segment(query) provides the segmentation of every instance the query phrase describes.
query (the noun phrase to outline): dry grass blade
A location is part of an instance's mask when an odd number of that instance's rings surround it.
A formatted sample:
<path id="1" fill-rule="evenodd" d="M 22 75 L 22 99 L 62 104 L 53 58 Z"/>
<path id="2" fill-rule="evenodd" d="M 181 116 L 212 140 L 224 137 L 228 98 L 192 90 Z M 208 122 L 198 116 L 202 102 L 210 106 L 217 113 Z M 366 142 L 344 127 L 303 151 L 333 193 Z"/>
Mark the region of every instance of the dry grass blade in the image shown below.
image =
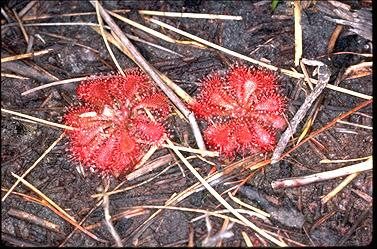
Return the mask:
<path id="1" fill-rule="evenodd" d="M 373 130 L 373 127 L 369 126 L 361 125 L 345 121 L 340 120 L 336 122 L 340 123 L 345 124 L 361 128 L 371 130 Z"/>
<path id="2" fill-rule="evenodd" d="M 241 233 L 243 238 L 245 242 L 247 247 L 253 247 L 253 245 L 248 235 L 243 231 Z"/>
<path id="3" fill-rule="evenodd" d="M 199 48 L 207 48 L 201 44 L 194 41 L 183 41 L 174 39 L 166 35 L 154 30 L 150 28 L 133 21 L 118 14 L 114 13 L 110 11 L 107 11 L 109 14 L 126 23 L 143 31 L 149 34 L 159 38 L 170 43 L 188 45 L 192 45 Z"/>
<path id="4" fill-rule="evenodd" d="M 177 149 L 181 151 L 189 152 L 202 155 L 202 156 L 213 157 L 217 157 L 219 156 L 219 152 L 215 151 L 211 151 L 199 149 L 196 149 L 188 147 L 172 145 L 168 144 L 162 144 L 161 146 L 163 147 L 172 149 L 173 146 L 176 148 Z"/>
<path id="5" fill-rule="evenodd" d="M 371 156 L 366 156 L 368 157 L 356 158 L 352 159 L 338 160 L 321 160 L 320 163 L 338 163 L 351 162 L 363 160 L 368 159 L 373 157 Z"/>
<path id="6" fill-rule="evenodd" d="M 46 155 L 56 146 L 56 144 L 60 142 L 63 138 L 65 134 L 66 133 L 62 133 L 57 140 L 54 141 L 46 150 L 34 163 L 26 172 L 19 178 L 21 179 L 25 178 L 27 174 L 31 172 Z M 9 195 L 14 189 L 18 184 L 20 181 L 21 180 L 17 180 L 13 185 L 7 192 L 3 197 L 1 201 L 3 202 Z"/>
<path id="7" fill-rule="evenodd" d="M 12 111 L 5 109 L 1 108 L 1 112 L 9 113 L 10 114 L 25 118 L 31 120 L 54 127 L 70 130 L 74 130 L 75 128 L 73 127 L 48 121 L 24 114 L 18 112 Z"/>
<path id="8" fill-rule="evenodd" d="M 40 27 L 57 26 L 93 26 L 98 27 L 99 25 L 95 23 L 85 22 L 60 22 L 52 23 L 54 22 L 51 22 L 47 23 L 36 23 L 24 24 L 25 27 L 35 27 L 42 26 Z M 8 24 L 2 25 L 2 27 L 10 27 L 18 25 L 14 23 L 10 23 Z"/>
<path id="9" fill-rule="evenodd" d="M 231 213 L 229 212 L 231 211 L 227 210 L 209 211 L 207 210 L 192 208 L 183 207 L 167 206 L 143 205 L 145 206 L 135 206 L 130 208 L 135 209 L 157 209 L 161 210 L 165 209 L 170 210 L 177 210 L 181 211 L 198 213 L 202 213 L 203 215 L 197 217 L 191 220 L 191 222 L 194 222 L 204 218 L 209 215 L 211 216 L 218 217 L 224 219 L 228 219 L 233 222 L 237 223 L 244 226 L 248 226 L 248 225 L 241 221 L 235 218 L 222 214 L 223 213 Z M 239 212 L 242 212 L 248 214 L 254 214 L 242 209 L 235 209 Z"/>
<path id="10" fill-rule="evenodd" d="M 296 72 L 285 69 L 279 68 L 269 64 L 253 59 L 249 57 L 220 46 L 186 32 L 176 28 L 172 26 L 157 20 L 151 18 L 147 20 L 151 21 L 151 22 L 182 35 L 199 42 L 230 55 L 244 60 L 271 70 L 276 71 L 280 70 L 282 73 L 295 78 L 304 79 L 304 75 Z M 327 88 L 361 98 L 366 99 L 372 99 L 371 96 L 353 91 L 336 86 L 327 83 Z M 317 80 L 309 78 L 313 84 L 317 84 Z"/>
<path id="11" fill-rule="evenodd" d="M 213 48 L 228 54 L 245 60 L 250 62 L 254 64 L 256 64 L 274 71 L 278 70 L 278 68 L 274 66 L 268 64 L 251 58 L 238 53 L 210 42 L 208 41 L 193 35 L 187 32 L 183 31 L 165 23 L 155 19 L 151 18 L 150 18 L 146 20 L 148 20 L 153 23 L 165 28 L 196 41 L 205 45 Z"/>
<path id="12" fill-rule="evenodd" d="M 285 243 L 274 238 L 261 229 L 251 222 L 238 212 L 227 202 L 208 184 L 195 169 L 186 159 L 180 152 L 179 150 L 173 147 L 174 148 L 172 148 L 177 155 L 185 165 L 194 175 L 200 182 L 219 202 L 235 216 L 255 231 L 278 246 L 287 246 Z M 168 139 L 167 138 L 167 143 L 173 145 L 173 143 Z"/>
<path id="13" fill-rule="evenodd" d="M 168 164 L 173 160 L 173 158 L 170 154 L 166 154 L 168 155 L 161 156 L 149 162 L 142 167 L 132 172 L 126 176 L 127 181 L 130 181 L 135 179 L 138 177 L 158 168 Z"/>
<path id="14" fill-rule="evenodd" d="M 82 81 L 87 79 L 89 77 L 80 77 L 78 78 L 74 78 L 70 79 L 62 80 L 57 81 L 46 84 L 33 88 L 21 93 L 22 96 L 26 95 L 39 90 L 47 88 L 58 85 L 68 84 Z"/>
<path id="15" fill-rule="evenodd" d="M 1 77 L 16 78 L 14 79 L 26 80 L 30 79 L 30 78 L 17 75 L 13 74 L 5 73 L 1 72 Z"/>
<path id="16" fill-rule="evenodd" d="M 11 56 L 3 58 L 1 58 L 1 63 L 12 61 L 28 58 L 40 56 L 50 53 L 54 49 L 47 49 L 45 50 L 44 50 L 33 52 L 22 54 Z"/>
<path id="17" fill-rule="evenodd" d="M 312 126 L 314 122 L 314 118 L 316 117 L 312 116 L 310 117 L 309 117 L 305 124 L 301 133 L 297 140 L 296 144 L 299 144 L 309 131 Z"/>
<path id="18" fill-rule="evenodd" d="M 339 177 L 369 170 L 373 169 L 373 162 L 372 158 L 370 158 L 364 162 L 341 168 L 334 170 L 319 173 L 305 176 L 301 177 L 296 177 L 288 179 L 277 180 L 272 182 L 271 185 L 273 189 L 278 189 L 292 187 L 296 187 L 305 185 L 321 181 L 332 179 Z"/>
<path id="19" fill-rule="evenodd" d="M 298 148 L 305 143 L 326 130 L 335 125 L 337 121 L 345 118 L 372 103 L 372 100 L 368 100 L 364 102 L 362 102 L 362 103 L 351 110 L 337 117 L 321 128 L 312 133 L 305 138 L 298 144 L 294 146 L 282 155 L 280 156 L 279 160 L 281 160 L 287 156 Z M 271 163 L 271 162 L 270 158 L 266 160 L 259 161 L 257 162 L 253 162 L 252 164 L 245 167 L 246 168 L 252 171 L 263 167 Z M 239 164 L 233 164 L 232 167 L 224 169 L 224 173 L 230 172 L 234 170 L 236 168 L 240 166 Z"/>
<path id="20" fill-rule="evenodd" d="M 362 102 L 362 103 L 351 110 L 337 117 L 321 128 L 313 132 L 304 139 L 299 144 L 295 146 L 291 149 L 282 155 L 279 160 L 283 159 L 286 156 L 290 153 L 295 150 L 303 144 L 309 140 L 314 137 L 333 126 L 337 123 L 337 121 L 345 118 L 363 108 L 367 106 L 373 102 L 373 99 Z"/>
<path id="21" fill-rule="evenodd" d="M 145 40 L 133 35 L 125 33 L 126 36 L 132 40 L 140 42 L 148 45 L 159 49 L 167 52 L 178 56 L 181 57 L 185 57 L 185 56 L 181 54 L 167 48 Z M 94 28 L 95 30 L 95 27 L 91 27 Z"/>
<path id="22" fill-rule="evenodd" d="M 96 0 L 96 4 L 95 6 L 97 15 L 97 19 L 99 24 L 101 34 L 105 43 L 107 49 L 112 59 L 118 70 L 118 72 L 124 76 L 126 75 L 120 66 L 111 49 L 108 41 L 105 36 L 104 31 L 103 22 L 101 16 L 99 12 L 99 4 L 98 0 Z"/>
<path id="23" fill-rule="evenodd" d="M 229 225 L 229 219 L 224 219 L 224 220 L 223 224 L 219 233 L 222 234 L 223 234 L 227 231 L 225 230 L 228 230 L 230 226 Z M 222 238 L 219 238 L 221 239 L 217 242 L 216 247 L 221 247 L 222 242 Z"/>
<path id="24" fill-rule="evenodd" d="M 70 17 L 79 16 L 92 15 L 96 15 L 96 12 L 81 12 L 77 13 L 71 13 L 52 15 L 45 15 L 31 16 L 27 16 L 22 18 L 23 21 L 28 21 L 45 19 L 61 17 Z M 131 11 L 128 9 L 123 9 L 125 10 L 119 9 L 121 10 L 112 10 L 113 12 L 118 13 L 126 13 Z"/>
<path id="25" fill-rule="evenodd" d="M 77 223 L 74 218 L 67 213 L 54 202 L 40 191 L 31 184 L 17 175 L 12 172 L 12 175 L 19 180 L 26 186 L 36 193 L 37 194 L 42 198 L 48 202 L 52 207 L 69 219 L 65 219 L 72 224 L 73 224 L 90 237 L 98 241 L 103 242 L 108 242 L 99 238 L 95 235 L 85 229 L 79 225 Z"/>
<path id="26" fill-rule="evenodd" d="M 328 42 L 327 51 L 327 55 L 330 56 L 335 46 L 337 40 L 339 36 L 342 31 L 344 26 L 339 24 L 337 24 Z"/>
<path id="27" fill-rule="evenodd" d="M 42 198 L 45 200 L 56 209 L 58 210 L 67 217 L 73 221 L 75 221 L 75 219 L 64 210 L 61 208 L 54 202 L 40 191 L 31 184 L 25 180 L 21 177 L 17 175 L 12 172 L 11 172 L 14 177 L 19 181 L 20 181 L 29 188 L 37 194 Z"/>
<path id="28" fill-rule="evenodd" d="M 81 230 L 80 226 L 81 227 L 82 225 L 92 213 L 93 212 L 103 203 L 103 199 L 101 199 L 101 200 L 97 202 L 95 206 L 84 216 L 78 224 L 77 227 L 75 224 L 75 227 L 66 237 L 63 242 L 60 243 L 59 247 L 63 247 L 73 235 L 77 230 Z M 91 230 L 86 227 L 84 228 L 82 228 L 82 229 L 87 230 Z"/>
<path id="29" fill-rule="evenodd" d="M 321 203 L 324 204 L 325 204 L 330 200 L 339 192 L 345 187 L 354 179 L 361 173 L 354 173 L 349 175 L 339 184 L 339 185 L 326 195 L 322 198 L 321 199 Z"/>
<path id="30" fill-rule="evenodd" d="M 372 72 L 373 62 L 371 61 L 367 61 L 369 62 L 362 62 L 358 64 L 349 66 L 345 71 L 343 77 L 343 79 L 349 80 L 347 79 L 353 79 L 367 76 L 371 74 Z"/>
<path id="31" fill-rule="evenodd" d="M 301 5 L 300 1 L 294 1 L 294 17 L 295 37 L 295 53 L 294 62 L 295 66 L 298 66 L 303 53 L 302 40 L 302 35 L 301 16 Z"/>
<path id="32" fill-rule="evenodd" d="M 222 14 L 213 14 L 193 13 L 173 12 L 156 11 L 144 10 L 138 10 L 139 14 L 146 15 L 160 16 L 169 17 L 191 18 L 211 19 L 230 20 L 242 20 L 242 16 L 220 15 Z"/>
<path id="33" fill-rule="evenodd" d="M 20 28 L 26 42 L 27 43 L 29 43 L 29 37 L 23 24 L 17 13 L 13 8 L 12 10 L 14 15 L 16 19 L 18 24 L 19 24 Z"/>
<path id="34" fill-rule="evenodd" d="M 135 167 L 135 169 L 138 169 L 144 165 L 147 161 L 153 154 L 158 148 L 158 146 L 157 145 L 153 145 L 143 157 L 140 161 Z"/>
<path id="35" fill-rule="evenodd" d="M 305 81 L 309 86 L 312 91 L 314 88 L 312 83 L 308 72 L 304 63 L 300 60 L 300 66 L 303 72 Z"/>
<path id="36" fill-rule="evenodd" d="M 257 217 L 261 219 L 266 222 L 270 222 L 269 221 L 265 216 L 253 211 L 237 208 L 236 211 L 242 214 L 246 214 L 250 216 L 251 217 Z M 218 214 L 231 213 L 229 210 L 225 209 L 221 210 L 219 210 L 213 211 L 214 214 Z M 194 222 L 204 218 L 206 218 L 207 214 L 196 217 L 190 221 L 193 222 Z M 242 222 L 237 219 L 235 220 L 238 220 L 238 223 L 244 225 L 244 226 L 248 226 L 248 225 Z M 234 221 L 233 219 L 232 221 Z"/>
<path id="37" fill-rule="evenodd" d="M 111 217 L 111 221 L 116 221 L 122 219 L 129 219 L 133 217 L 139 216 L 147 213 L 148 212 L 143 209 L 136 209 L 132 210 L 127 210 L 116 214 Z M 89 225 L 85 226 L 85 229 L 90 230 L 92 230 L 102 226 L 104 222 L 100 221 L 99 222 Z"/>
<path id="38" fill-rule="evenodd" d="M 229 192 L 228 191 L 228 196 L 235 202 L 240 205 L 252 210 L 255 212 L 256 212 L 268 218 L 271 216 L 271 215 L 263 211 L 248 204 L 243 202 L 234 196 Z"/>

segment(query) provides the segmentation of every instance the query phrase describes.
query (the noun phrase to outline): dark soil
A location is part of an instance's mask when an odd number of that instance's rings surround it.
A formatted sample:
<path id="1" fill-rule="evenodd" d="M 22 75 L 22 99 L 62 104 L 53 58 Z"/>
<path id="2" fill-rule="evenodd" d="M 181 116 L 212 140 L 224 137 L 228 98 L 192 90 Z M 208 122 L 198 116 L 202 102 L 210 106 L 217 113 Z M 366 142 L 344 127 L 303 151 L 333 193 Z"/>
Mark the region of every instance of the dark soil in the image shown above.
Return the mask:
<path id="1" fill-rule="evenodd" d="M 351 165 L 355 162 L 320 164 L 323 159 L 337 160 L 372 156 L 372 130 L 338 123 L 301 146 L 280 162 L 258 171 L 237 191 L 236 197 L 271 214 L 268 222 L 254 216 L 244 215 L 261 228 L 280 235 L 288 245 L 327 246 L 363 246 L 371 243 L 373 230 L 372 205 L 373 180 L 371 170 L 361 173 L 325 205 L 321 205 L 321 198 L 341 183 L 345 177 L 320 182 L 296 188 L 273 190 L 270 183 L 278 179 L 309 175 Z M 85 171 L 84 175 L 78 172 L 79 164 L 70 158 L 66 151 L 68 140 L 65 138 L 24 178 L 51 199 L 79 222 L 85 218 L 82 227 L 97 226 L 89 230 L 104 242 L 99 242 L 76 229 L 46 206 L 27 197 L 41 198 L 20 183 L 2 204 L 1 215 L 2 243 L 12 246 L 113 246 L 115 243 L 105 223 L 103 206 L 96 207 L 98 200 L 90 196 L 100 193 L 104 178 L 96 172 Z M 182 40 L 186 38 L 152 24 L 141 17 L 136 10 L 151 10 L 242 15 L 242 21 L 158 17 L 158 19 L 195 35 L 235 51 L 278 67 L 289 69 L 294 68 L 294 28 L 293 7 L 286 3 L 280 3 L 275 11 L 271 12 L 271 1 L 103 1 L 103 6 L 108 9 L 131 9 L 124 16 L 161 32 L 175 39 Z M 29 79 L 25 80 L 1 77 L 1 107 L 61 124 L 67 106 L 77 104 L 75 90 L 77 83 L 56 86 L 22 96 L 22 92 L 49 82 L 97 74 L 108 74 L 116 70 L 102 38 L 88 26 L 49 26 L 26 26 L 27 33 L 34 38 L 32 51 L 54 48 L 52 53 L 23 61 L 27 67 L 40 67 L 48 71 L 43 73 L 45 80 Z M 208 235 L 206 218 L 191 221 L 202 214 L 179 210 L 163 210 L 150 221 L 146 222 L 157 209 L 147 209 L 135 216 L 126 215 L 133 207 L 143 205 L 164 205 L 173 194 L 179 194 L 198 181 L 186 167 L 168 149 L 159 149 L 149 161 L 171 154 L 172 162 L 125 183 L 122 187 L 133 186 L 155 176 L 168 166 L 172 167 L 146 184 L 110 196 L 110 215 L 119 218 L 112 222 L 124 246 L 186 246 L 192 243 L 197 246 L 208 245 L 213 246 L 220 241 L 215 239 L 224 223 L 223 219 L 209 215 L 212 243 L 203 243 Z M 115 20 L 123 31 L 180 53 L 182 57 L 139 42 L 132 42 L 148 61 L 191 95 L 195 95 L 201 78 L 214 70 L 223 70 L 235 63 L 248 63 L 214 50 L 169 43 Z M 2 112 L 1 133 L 1 184 L 3 196 L 16 180 L 11 174 L 22 175 L 63 132 L 59 129 L 27 122 Z M 319 60 L 327 64 L 331 72 L 330 85 L 350 66 L 371 58 L 351 54 L 327 56 L 328 41 L 336 25 L 325 19 L 312 2 L 302 12 L 304 58 Z M 56 15 L 52 18 L 29 21 L 23 23 L 98 22 L 95 15 L 63 17 L 57 15 L 70 13 L 93 12 L 94 8 L 86 1 L 38 1 L 24 16 Z M 341 114 L 350 110 L 366 100 L 325 88 L 319 110 L 311 131 L 319 129 Z M 303 102 L 310 89 L 300 80 L 277 73 L 283 94 L 288 98 L 287 116 L 290 120 Z M 2 14 L 2 37 L 1 57 L 25 53 L 27 45 L 18 25 L 8 26 Z M 372 53 L 372 43 L 344 28 L 332 52 Z M 245 226 L 234 224 L 229 230 L 233 236 L 220 236 L 222 246 L 246 246 L 242 231 L 248 235 L 254 246 L 275 246 Z M 208 191 L 201 189 L 173 206 L 213 211 L 224 209 Z M 183 145 L 187 134 L 189 146 L 196 147 L 189 125 L 177 116 L 171 118 L 169 126 L 174 128 L 172 140 Z M 341 81 L 338 86 L 372 96 L 372 80 L 371 75 Z M 234 186 L 235 181 L 245 179 L 251 172 L 236 170 L 213 186 L 219 194 Z M 344 121 L 372 127 L 372 109 L 370 105 L 347 117 Z M 16 22 L 11 9 L 19 13 L 30 1 L 10 0 L 3 7 L 12 22 Z M 111 46 L 122 68 L 135 67 L 132 61 L 119 50 Z M 199 159 L 189 161 L 205 178 L 212 168 Z M 27 219 L 31 215 L 56 225 L 57 229 L 47 228 Z M 368 1 L 349 1 L 354 9 L 365 7 Z M 123 181 L 125 176 L 110 179 L 110 190 Z M 243 208 L 223 194 L 224 198 L 235 208 Z M 24 71 L 15 72 L 5 68 L 1 72 L 25 75 Z M 15 216 L 14 212 L 26 212 L 26 217 Z M 222 168 L 232 162 L 222 162 Z M 64 36 L 59 39 L 50 34 Z"/>

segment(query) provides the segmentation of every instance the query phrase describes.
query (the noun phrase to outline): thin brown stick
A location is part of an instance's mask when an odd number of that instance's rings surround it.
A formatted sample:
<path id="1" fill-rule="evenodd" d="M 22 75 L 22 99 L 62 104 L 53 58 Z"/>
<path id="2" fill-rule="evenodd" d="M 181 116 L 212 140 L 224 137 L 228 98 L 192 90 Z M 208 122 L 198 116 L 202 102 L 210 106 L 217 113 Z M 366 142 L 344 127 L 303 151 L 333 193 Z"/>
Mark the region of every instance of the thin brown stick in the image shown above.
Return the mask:
<path id="1" fill-rule="evenodd" d="M 129 51 L 132 56 L 135 60 L 136 64 L 144 70 L 167 96 L 188 119 L 193 130 L 194 134 L 197 144 L 200 149 L 205 149 L 205 144 L 200 131 L 194 115 L 184 104 L 176 94 L 168 87 L 165 84 L 161 78 L 155 70 L 154 67 L 149 64 L 136 48 L 129 40 L 103 7 L 99 3 L 98 7 L 102 17 L 105 20 L 115 33 L 123 44 Z M 89 2 L 95 7 L 96 3 L 93 1 Z"/>
<path id="2" fill-rule="evenodd" d="M 56 224 L 53 223 L 49 221 L 39 217 L 31 213 L 28 213 L 24 211 L 13 208 L 12 208 L 7 212 L 8 214 L 9 215 L 15 217 L 19 219 L 24 220 L 42 227 L 52 231 L 59 234 L 62 233 L 60 225 Z"/>
<path id="3" fill-rule="evenodd" d="M 34 0 L 30 1 L 21 11 L 19 11 L 18 15 L 21 19 L 22 20 L 24 19 L 22 18 L 37 2 L 36 0 Z"/>
<path id="4" fill-rule="evenodd" d="M 328 42 L 327 49 L 327 55 L 330 56 L 335 46 L 337 40 L 339 36 L 342 31 L 344 26 L 339 24 L 337 24 Z"/>
<path id="5" fill-rule="evenodd" d="M 54 81 L 59 80 L 47 74 L 45 74 L 37 70 L 32 67 L 28 66 L 23 63 L 19 61 L 13 61 L 9 62 L 6 62 L 1 64 L 1 70 L 7 70 L 29 78 L 35 79 L 41 82 L 50 82 Z"/>
<path id="6" fill-rule="evenodd" d="M 3 241 L 6 241 L 11 244 L 12 247 L 16 246 L 17 247 L 28 247 L 41 248 L 46 246 L 46 243 L 39 243 L 31 242 L 29 238 L 29 240 L 22 239 L 18 236 L 14 236 L 5 232 L 1 232 L 1 237 L 3 243 L 5 244 Z"/>
<path id="7" fill-rule="evenodd" d="M 20 27 L 22 33 L 27 44 L 29 41 L 29 37 L 23 24 L 17 13 L 13 8 L 12 10 L 14 15 Z"/>

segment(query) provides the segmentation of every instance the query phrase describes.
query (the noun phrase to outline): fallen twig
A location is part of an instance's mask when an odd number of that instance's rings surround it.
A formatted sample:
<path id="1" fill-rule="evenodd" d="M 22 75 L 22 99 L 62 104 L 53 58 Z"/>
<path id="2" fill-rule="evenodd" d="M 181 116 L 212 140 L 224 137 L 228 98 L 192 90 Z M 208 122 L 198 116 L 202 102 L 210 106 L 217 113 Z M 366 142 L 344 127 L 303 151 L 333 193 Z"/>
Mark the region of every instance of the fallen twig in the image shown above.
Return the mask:
<path id="1" fill-rule="evenodd" d="M 105 222 L 107 226 L 110 233 L 114 239 L 117 247 L 123 247 L 123 244 L 121 240 L 119 235 L 115 229 L 112 222 L 110 213 L 109 208 L 109 196 L 105 194 L 103 196 L 103 201 L 102 205 L 104 210 L 105 218 Z M 104 191 L 105 192 L 106 192 L 109 186 L 109 182 L 107 178 L 106 185 Z"/>
<path id="2" fill-rule="evenodd" d="M 59 234 L 62 233 L 61 228 L 61 226 L 52 222 L 39 217 L 31 213 L 26 212 L 22 210 L 12 208 L 6 213 L 9 215 L 17 218 L 31 223 L 42 227 Z"/>
<path id="3" fill-rule="evenodd" d="M 305 116 L 306 112 L 308 111 L 312 104 L 322 92 L 328 82 L 330 78 L 330 74 L 327 66 L 321 62 L 305 60 L 303 58 L 303 62 L 307 64 L 314 63 L 314 65 L 318 65 L 318 85 L 314 89 L 307 97 L 304 102 L 295 115 L 288 126 L 286 130 L 281 137 L 273 153 L 271 160 L 272 164 L 276 163 L 284 150 L 290 138 L 296 131 L 298 125 Z"/>
<path id="4" fill-rule="evenodd" d="M 279 189 L 291 187 L 296 187 L 305 185 L 321 181 L 332 179 L 343 176 L 372 169 L 373 166 L 372 161 L 373 163 L 372 157 L 364 162 L 345 167 L 330 171 L 323 172 L 302 177 L 295 177 L 293 178 L 274 181 L 271 183 L 272 189 Z"/>

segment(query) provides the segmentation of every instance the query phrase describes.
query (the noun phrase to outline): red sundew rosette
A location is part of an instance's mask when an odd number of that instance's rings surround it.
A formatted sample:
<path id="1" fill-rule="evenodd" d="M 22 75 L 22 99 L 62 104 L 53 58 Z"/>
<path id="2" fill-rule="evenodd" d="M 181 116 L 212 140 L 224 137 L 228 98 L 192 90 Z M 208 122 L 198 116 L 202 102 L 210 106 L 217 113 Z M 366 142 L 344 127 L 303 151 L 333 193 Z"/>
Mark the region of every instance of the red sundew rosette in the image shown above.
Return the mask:
<path id="1" fill-rule="evenodd" d="M 81 82 L 77 89 L 77 97 L 85 103 L 81 106 L 70 108 L 64 117 L 64 123 L 77 129 L 66 132 L 70 140 L 69 150 L 74 158 L 80 162 L 84 167 L 90 167 L 100 172 L 112 174 L 116 176 L 123 173 L 130 173 L 152 145 L 158 144 L 166 133 L 163 123 L 169 114 L 169 104 L 165 96 L 154 87 L 148 77 L 138 69 L 127 70 L 125 76 L 117 75 L 94 77 Z M 143 108 L 147 108 L 157 120 L 153 122 L 146 114 Z"/>
<path id="2" fill-rule="evenodd" d="M 248 67 L 244 65 L 235 65 L 222 77 L 217 73 L 213 73 L 203 79 L 200 92 L 195 98 L 194 103 L 190 105 L 191 110 L 200 118 L 208 121 L 208 127 L 203 131 L 205 141 L 210 148 L 219 151 L 222 156 L 229 158 L 234 158 L 236 154 L 242 152 L 243 156 L 248 153 L 272 151 L 276 143 L 275 135 L 277 131 L 285 128 L 286 124 L 283 115 L 286 99 L 277 92 L 278 84 L 273 73 L 263 70 Z"/>

